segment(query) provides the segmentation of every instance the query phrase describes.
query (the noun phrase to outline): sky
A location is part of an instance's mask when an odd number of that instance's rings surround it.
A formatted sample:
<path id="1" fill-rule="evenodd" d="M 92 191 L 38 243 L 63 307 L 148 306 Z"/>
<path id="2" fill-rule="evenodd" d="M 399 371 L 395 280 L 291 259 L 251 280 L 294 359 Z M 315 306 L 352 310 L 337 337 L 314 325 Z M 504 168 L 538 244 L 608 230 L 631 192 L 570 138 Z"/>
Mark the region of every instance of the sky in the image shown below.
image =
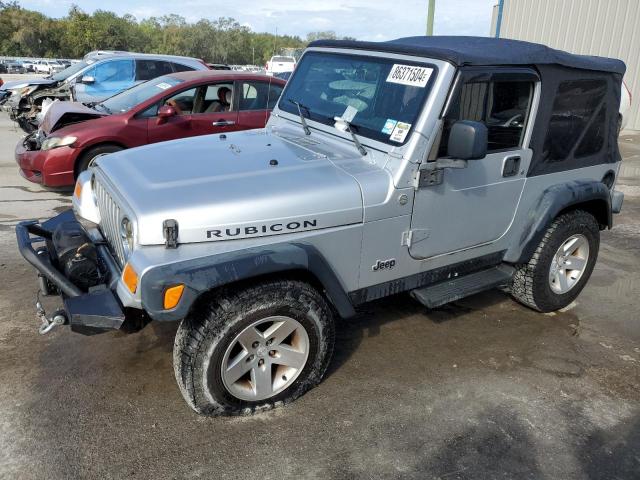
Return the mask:
<path id="1" fill-rule="evenodd" d="M 298 35 L 304 38 L 308 32 L 333 30 L 340 36 L 351 36 L 360 40 L 381 41 L 404 36 L 423 35 L 426 30 L 427 0 L 226 0 L 181 0 L 175 3 L 149 0 L 18 0 L 23 8 L 36 10 L 53 17 L 65 16 L 73 2 L 89 14 L 97 9 L 111 10 L 121 15 L 129 12 L 139 20 L 152 16 L 160 16 L 172 13 L 179 14 L 191 22 L 204 18 L 215 19 L 222 16 L 233 18 L 257 32 L 266 32 L 283 34 Z M 434 35 L 472 35 L 487 36 L 489 32 L 492 8 L 498 0 L 436 0 Z"/>

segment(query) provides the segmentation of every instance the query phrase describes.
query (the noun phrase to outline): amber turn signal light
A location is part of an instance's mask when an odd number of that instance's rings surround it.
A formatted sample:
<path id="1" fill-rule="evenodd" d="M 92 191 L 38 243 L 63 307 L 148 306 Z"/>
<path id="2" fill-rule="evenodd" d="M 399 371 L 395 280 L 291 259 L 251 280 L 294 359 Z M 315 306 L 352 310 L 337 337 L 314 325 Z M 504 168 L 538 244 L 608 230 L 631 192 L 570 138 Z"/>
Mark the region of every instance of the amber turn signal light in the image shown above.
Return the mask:
<path id="1" fill-rule="evenodd" d="M 131 293 L 135 293 L 137 289 L 138 277 L 131 265 L 127 263 L 124 268 L 122 276 L 123 281 Z"/>
<path id="2" fill-rule="evenodd" d="M 77 182 L 76 182 L 74 190 L 74 196 L 79 199 L 80 199 L 82 190 L 82 185 L 79 181 Z"/>
<path id="3" fill-rule="evenodd" d="M 184 290 L 184 284 L 179 284 L 166 289 L 164 295 L 164 309 L 171 309 L 176 307 L 180 300 Z"/>

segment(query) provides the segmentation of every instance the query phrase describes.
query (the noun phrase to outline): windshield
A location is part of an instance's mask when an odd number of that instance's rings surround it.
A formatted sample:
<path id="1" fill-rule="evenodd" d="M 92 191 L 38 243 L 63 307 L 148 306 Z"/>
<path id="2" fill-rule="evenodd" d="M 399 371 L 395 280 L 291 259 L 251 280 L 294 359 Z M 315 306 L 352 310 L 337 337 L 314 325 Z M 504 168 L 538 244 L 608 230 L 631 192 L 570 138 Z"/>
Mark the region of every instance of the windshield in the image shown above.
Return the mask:
<path id="1" fill-rule="evenodd" d="M 57 81 L 61 81 L 65 80 L 81 70 L 90 64 L 86 62 L 79 62 L 74 64 L 51 76 L 51 79 Z"/>
<path id="2" fill-rule="evenodd" d="M 309 119 L 333 126 L 335 122 L 334 117 L 342 117 L 348 120 L 357 134 L 392 145 L 404 144 L 427 96 L 436 73 L 436 67 L 423 63 L 381 58 L 319 52 L 309 52 L 302 57 L 279 102 L 279 109 L 298 115 L 296 102 L 300 103 L 303 114 Z"/>
<path id="3" fill-rule="evenodd" d="M 109 98 L 98 105 L 106 108 L 109 113 L 121 113 L 126 112 L 135 106 L 145 101 L 159 93 L 183 82 L 184 81 L 170 76 L 163 76 L 137 85 L 116 95 Z"/>

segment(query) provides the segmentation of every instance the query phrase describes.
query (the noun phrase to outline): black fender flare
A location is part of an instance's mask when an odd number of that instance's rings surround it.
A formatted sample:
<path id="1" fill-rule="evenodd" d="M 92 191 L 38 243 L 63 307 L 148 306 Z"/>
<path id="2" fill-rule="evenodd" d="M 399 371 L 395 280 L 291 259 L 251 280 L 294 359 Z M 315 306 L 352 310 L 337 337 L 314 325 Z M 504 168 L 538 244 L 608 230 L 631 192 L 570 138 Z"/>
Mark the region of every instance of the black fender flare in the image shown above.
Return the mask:
<path id="1" fill-rule="evenodd" d="M 311 274 L 322 286 L 329 300 L 344 319 L 355 315 L 355 311 L 346 291 L 329 265 L 315 247 L 305 244 L 295 243 L 283 243 L 219 254 L 153 267 L 145 272 L 141 278 L 141 298 L 143 307 L 152 319 L 165 321 L 183 319 L 200 295 L 221 286 L 266 275 L 298 271 L 305 271 Z M 185 288 L 179 303 L 174 309 L 165 310 L 163 306 L 164 289 L 178 284 L 184 284 Z"/>
<path id="2" fill-rule="evenodd" d="M 598 221 L 610 229 L 612 225 L 611 196 L 610 191 L 605 184 L 599 181 L 586 181 L 573 181 L 554 185 L 548 188 L 543 192 L 535 206 L 528 213 L 528 219 L 519 238 L 515 240 L 505 254 L 504 261 L 510 263 L 525 263 L 529 261 L 547 229 L 558 215 L 563 211 L 570 208 L 578 208 L 582 205 L 592 204 L 596 202 L 602 205 L 604 213 Z"/>

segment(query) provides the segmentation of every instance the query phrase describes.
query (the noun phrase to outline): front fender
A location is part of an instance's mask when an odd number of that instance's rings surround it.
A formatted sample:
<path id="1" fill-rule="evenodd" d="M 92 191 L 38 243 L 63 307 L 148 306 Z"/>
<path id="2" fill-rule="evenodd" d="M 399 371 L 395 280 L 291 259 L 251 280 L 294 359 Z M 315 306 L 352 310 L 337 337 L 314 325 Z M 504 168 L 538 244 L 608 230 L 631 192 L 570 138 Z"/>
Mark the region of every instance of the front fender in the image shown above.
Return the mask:
<path id="1" fill-rule="evenodd" d="M 208 256 L 154 267 L 146 271 L 141 280 L 141 298 L 143 307 L 154 320 L 177 320 L 185 317 L 193 304 L 200 295 L 212 289 L 239 281 L 259 277 L 264 275 L 304 270 L 314 276 L 322 285 L 329 299 L 343 318 L 347 318 L 356 314 L 348 296 L 334 272 L 317 250 L 310 245 L 285 243 Z M 166 311 L 163 306 L 164 289 L 177 284 L 184 284 L 185 288 L 179 304 L 173 309 Z"/>
<path id="2" fill-rule="evenodd" d="M 529 261 L 543 237 L 545 232 L 557 216 L 564 210 L 571 208 L 578 208 L 582 205 L 589 205 L 588 210 L 592 211 L 594 205 L 598 205 L 598 221 L 610 229 L 612 225 L 611 193 L 605 184 L 599 181 L 573 181 L 551 186 L 544 191 L 535 206 L 528 212 L 528 218 L 521 235 L 508 250 L 503 261 L 511 263 L 525 263 Z"/>

